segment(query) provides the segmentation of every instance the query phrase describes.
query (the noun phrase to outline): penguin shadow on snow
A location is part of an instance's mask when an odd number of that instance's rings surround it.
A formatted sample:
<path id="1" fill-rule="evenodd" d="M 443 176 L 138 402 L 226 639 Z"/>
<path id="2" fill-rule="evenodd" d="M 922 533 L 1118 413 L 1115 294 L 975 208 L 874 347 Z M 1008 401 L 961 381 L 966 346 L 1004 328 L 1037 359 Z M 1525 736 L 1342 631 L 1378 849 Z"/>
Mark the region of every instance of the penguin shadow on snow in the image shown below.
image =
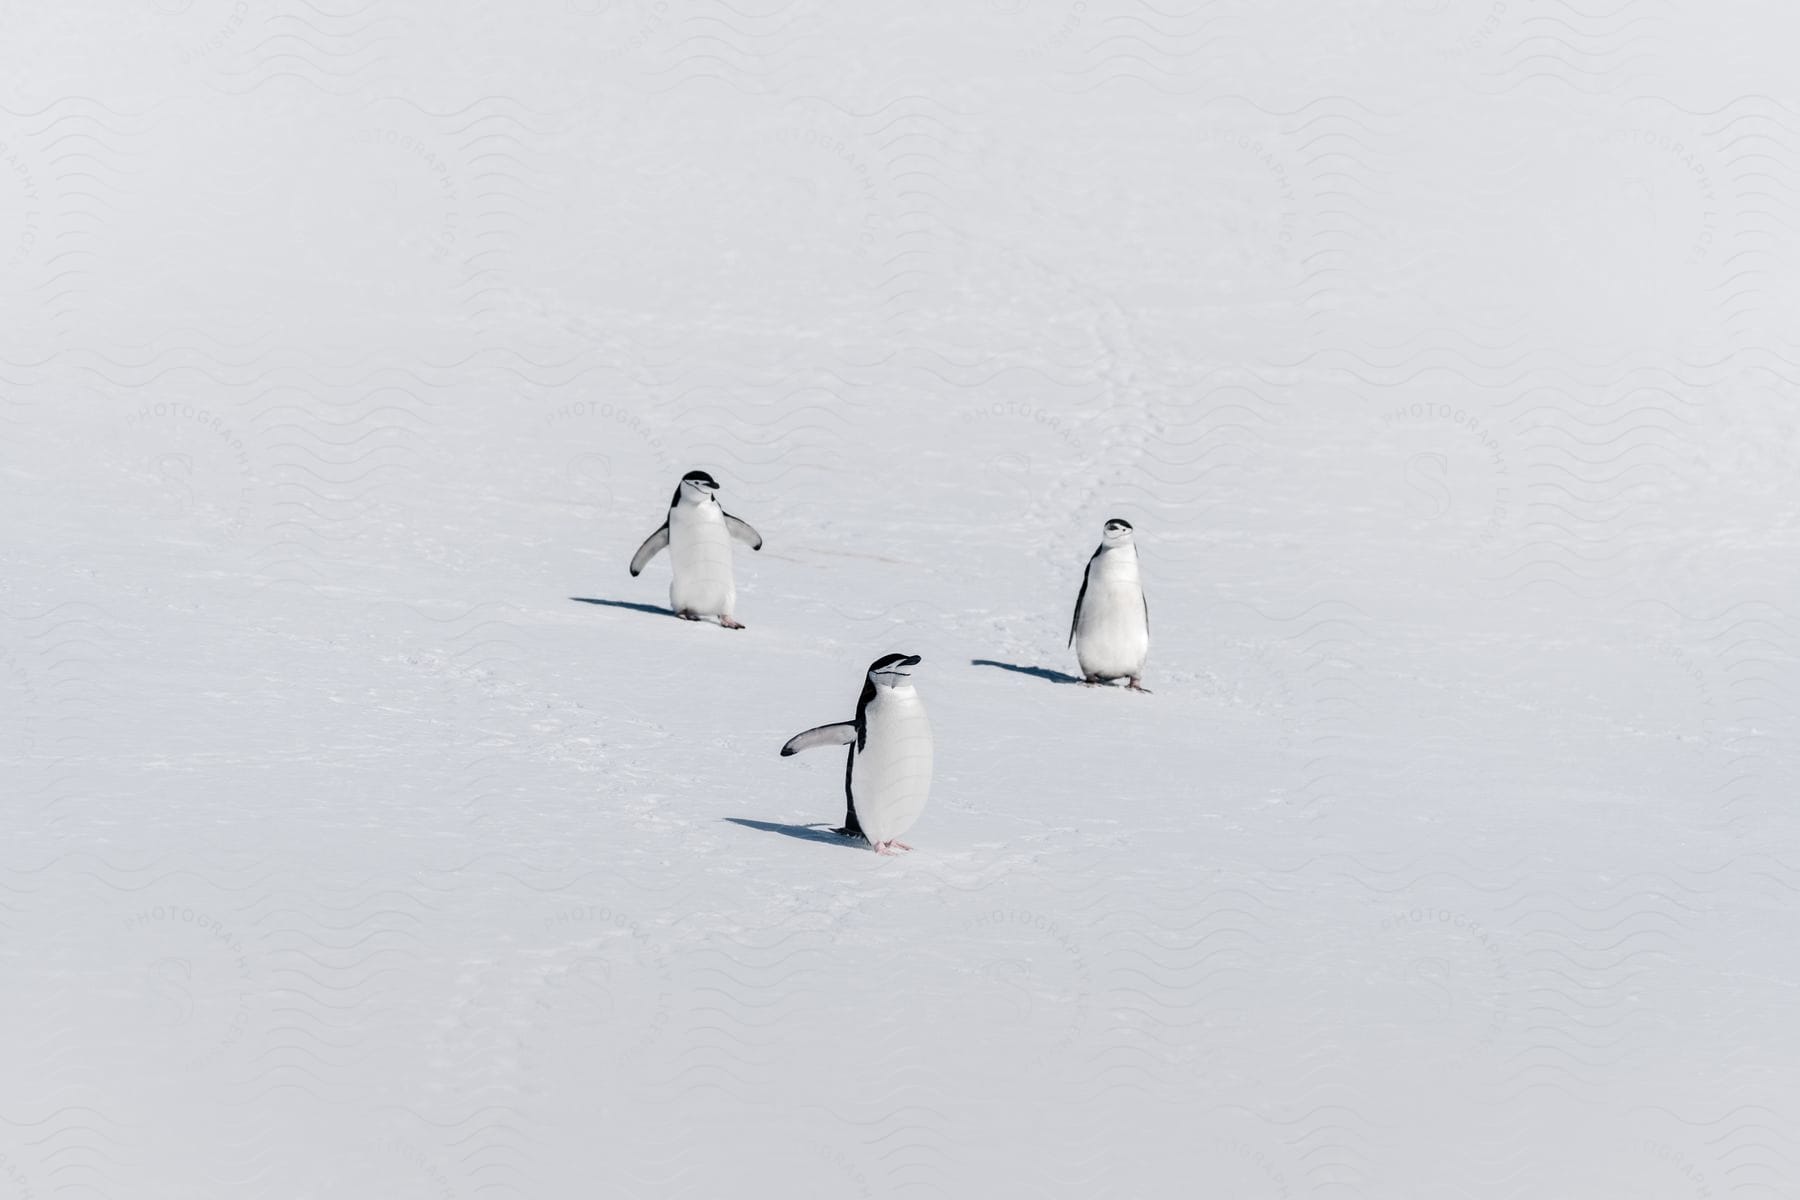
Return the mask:
<path id="1" fill-rule="evenodd" d="M 1015 664 L 986 659 L 977 658 L 971 660 L 971 665 L 991 667 L 1026 675 L 1056 683 L 1067 684 L 1083 684 L 1083 680 L 1076 676 L 1044 667 Z"/>
<path id="2" fill-rule="evenodd" d="M 570 597 L 571 601 L 593 605 L 620 608 L 655 615 L 665 616 L 673 618 L 677 615 L 670 607 L 627 601 L 584 597 Z"/>
<path id="3" fill-rule="evenodd" d="M 728 822 L 759 831 L 776 833 L 802 840 L 861 849 L 866 849 L 866 843 L 856 838 L 843 836 L 835 832 L 828 822 L 817 822 L 805 825 L 793 825 L 743 818 L 721 818 Z"/>

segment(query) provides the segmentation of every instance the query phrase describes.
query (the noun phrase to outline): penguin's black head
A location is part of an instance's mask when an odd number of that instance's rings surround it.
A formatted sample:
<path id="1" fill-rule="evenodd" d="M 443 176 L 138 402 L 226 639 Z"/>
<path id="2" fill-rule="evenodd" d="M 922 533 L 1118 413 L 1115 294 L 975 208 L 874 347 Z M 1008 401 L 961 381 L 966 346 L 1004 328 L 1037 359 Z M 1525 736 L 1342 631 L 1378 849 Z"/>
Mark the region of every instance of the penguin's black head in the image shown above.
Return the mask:
<path id="1" fill-rule="evenodd" d="M 685 473 L 671 499 L 671 507 L 680 503 L 684 492 L 691 489 L 696 503 L 706 503 L 719 489 L 719 485 L 707 472 L 696 470 Z"/>
<path id="2" fill-rule="evenodd" d="M 1105 523 L 1103 531 L 1103 545 L 1111 547 L 1123 546 L 1133 540 L 1133 528 L 1129 522 L 1121 518 L 1112 518 Z"/>
<path id="3" fill-rule="evenodd" d="M 910 677 L 910 668 L 919 664 L 923 660 L 917 655 L 888 654 L 874 661 L 870 666 L 868 672 L 869 677 L 879 683 L 890 687 L 896 686 L 903 680 Z"/>

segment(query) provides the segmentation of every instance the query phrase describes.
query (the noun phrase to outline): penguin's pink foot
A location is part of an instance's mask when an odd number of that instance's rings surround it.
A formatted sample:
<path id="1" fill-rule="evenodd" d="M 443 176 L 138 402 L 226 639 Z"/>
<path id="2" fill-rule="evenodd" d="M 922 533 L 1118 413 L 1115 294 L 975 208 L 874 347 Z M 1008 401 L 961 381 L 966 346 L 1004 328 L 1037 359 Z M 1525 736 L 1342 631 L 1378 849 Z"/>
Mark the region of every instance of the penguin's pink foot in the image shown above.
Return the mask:
<path id="1" fill-rule="evenodd" d="M 697 615 L 684 610 L 676 614 L 682 619 L 690 621 L 699 621 L 701 618 Z"/>
<path id="2" fill-rule="evenodd" d="M 1141 680 L 1137 677 L 1132 677 L 1129 681 L 1128 686 L 1129 690 L 1137 691 L 1146 694 L 1152 694 L 1149 689 L 1142 687 Z"/>
<path id="3" fill-rule="evenodd" d="M 725 628 L 730 629 L 743 629 L 747 627 L 729 616 L 721 615 L 719 619 L 720 624 Z"/>
<path id="4" fill-rule="evenodd" d="M 1086 686 L 1092 687 L 1101 686 L 1103 682 L 1100 677 L 1090 675 L 1083 678 L 1082 683 Z"/>
<path id="5" fill-rule="evenodd" d="M 891 856 L 895 854 L 894 843 L 890 842 L 876 842 L 872 845 L 877 854 L 885 856 Z"/>
<path id="6" fill-rule="evenodd" d="M 895 840 L 889 842 L 890 847 L 894 847 L 904 851 L 911 851 L 913 848 L 908 844 Z"/>

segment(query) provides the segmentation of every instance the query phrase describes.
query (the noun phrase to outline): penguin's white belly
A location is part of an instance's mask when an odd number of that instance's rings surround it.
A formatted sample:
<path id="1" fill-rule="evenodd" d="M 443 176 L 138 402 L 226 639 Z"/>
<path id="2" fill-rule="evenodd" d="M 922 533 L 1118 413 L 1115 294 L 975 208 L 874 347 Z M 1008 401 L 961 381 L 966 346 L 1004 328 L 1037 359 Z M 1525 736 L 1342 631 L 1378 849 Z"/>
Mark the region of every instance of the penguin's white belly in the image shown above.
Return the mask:
<path id="1" fill-rule="evenodd" d="M 1076 648 L 1079 664 L 1084 675 L 1112 678 L 1141 676 L 1147 656 L 1149 640 L 1142 590 L 1135 582 L 1096 582 L 1091 585 L 1082 605 L 1082 612 L 1076 632 Z"/>
<path id="2" fill-rule="evenodd" d="M 735 604 L 735 590 L 729 532 L 715 505 L 710 510 L 702 509 L 691 512 L 679 507 L 670 516 L 670 551 L 672 567 L 670 591 L 671 604 L 677 611 L 706 616 L 732 615 Z"/>
<path id="3" fill-rule="evenodd" d="M 867 735 L 865 746 L 854 755 L 851 784 L 857 819 L 866 837 L 875 844 L 901 837 L 915 824 L 928 799 L 933 765 L 933 739 L 924 706 L 915 694 L 912 698 L 891 697 L 871 704 L 865 715 Z"/>

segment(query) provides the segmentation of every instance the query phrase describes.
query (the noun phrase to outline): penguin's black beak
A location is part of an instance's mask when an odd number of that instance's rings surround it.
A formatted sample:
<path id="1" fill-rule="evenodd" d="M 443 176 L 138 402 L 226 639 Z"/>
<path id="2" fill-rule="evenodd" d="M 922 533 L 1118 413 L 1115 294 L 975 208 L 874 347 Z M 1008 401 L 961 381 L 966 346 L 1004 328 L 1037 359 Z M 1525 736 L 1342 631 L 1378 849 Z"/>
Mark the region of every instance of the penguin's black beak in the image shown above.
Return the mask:
<path id="1" fill-rule="evenodd" d="M 922 661 L 921 657 L 917 655 L 911 655 L 901 660 L 898 665 L 909 666 L 916 666 Z"/>

